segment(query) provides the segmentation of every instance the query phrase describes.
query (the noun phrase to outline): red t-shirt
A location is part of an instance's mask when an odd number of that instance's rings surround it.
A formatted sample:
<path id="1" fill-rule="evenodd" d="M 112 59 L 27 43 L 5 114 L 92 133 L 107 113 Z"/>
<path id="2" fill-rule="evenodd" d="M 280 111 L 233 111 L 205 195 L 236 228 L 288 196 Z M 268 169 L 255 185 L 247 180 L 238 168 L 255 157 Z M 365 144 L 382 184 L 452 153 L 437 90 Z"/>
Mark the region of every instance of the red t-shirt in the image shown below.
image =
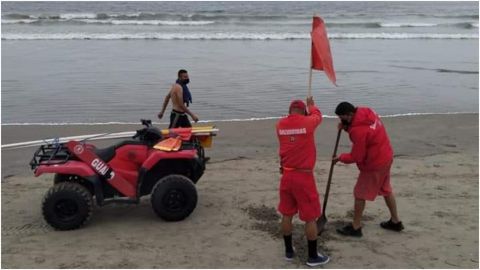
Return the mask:
<path id="1" fill-rule="evenodd" d="M 295 114 L 286 116 L 279 121 L 276 126 L 276 130 L 280 146 L 279 147 L 279 153 L 281 160 L 281 166 L 283 167 L 299 169 L 314 169 L 316 158 L 316 150 L 314 134 L 315 130 L 320 124 L 322 121 L 322 115 L 319 109 L 314 105 L 308 107 L 309 115 L 299 115 Z"/>
<path id="2" fill-rule="evenodd" d="M 392 162 L 393 158 L 393 150 L 384 126 L 379 117 L 372 109 L 359 107 L 355 113 L 351 124 L 347 131 L 353 144 L 352 148 L 350 153 L 344 153 L 339 156 L 339 160 L 344 163 L 356 163 L 359 169 L 363 171 L 367 171 L 376 170 Z"/>

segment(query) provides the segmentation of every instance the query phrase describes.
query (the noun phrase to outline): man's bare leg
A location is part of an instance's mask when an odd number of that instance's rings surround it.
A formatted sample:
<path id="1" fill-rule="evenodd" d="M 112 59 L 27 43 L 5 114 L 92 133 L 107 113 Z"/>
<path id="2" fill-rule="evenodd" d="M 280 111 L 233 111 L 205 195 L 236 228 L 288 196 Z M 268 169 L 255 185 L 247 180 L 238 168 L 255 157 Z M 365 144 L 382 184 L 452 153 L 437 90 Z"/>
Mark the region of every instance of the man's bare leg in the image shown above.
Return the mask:
<path id="1" fill-rule="evenodd" d="M 352 223 L 340 228 L 337 228 L 337 232 L 342 235 L 349 236 L 358 237 L 362 237 L 362 232 L 361 221 L 366 202 L 362 199 L 355 199 L 354 204 L 354 212 L 353 219 Z"/>
<path id="2" fill-rule="evenodd" d="M 386 203 L 389 209 L 391 215 L 391 219 L 389 221 L 381 222 L 380 225 L 382 228 L 390 230 L 399 232 L 405 229 L 404 228 L 404 227 L 398 216 L 396 202 L 394 194 L 393 193 L 389 195 L 384 197 Z"/>
<path id="3" fill-rule="evenodd" d="M 283 216 L 282 219 L 281 226 L 283 235 L 291 235 L 293 230 L 292 218 L 294 218 L 291 216 Z"/>
<path id="4" fill-rule="evenodd" d="M 317 238 L 317 228 L 316 223 L 315 221 L 305 222 L 305 232 L 307 239 L 308 240 L 310 241 L 318 239 Z"/>
<path id="5" fill-rule="evenodd" d="M 365 206 L 365 200 L 359 199 L 355 199 L 354 208 L 354 213 L 353 222 L 352 224 L 354 229 L 356 230 L 360 228 L 361 226 L 361 220 Z"/>
<path id="6" fill-rule="evenodd" d="M 388 196 L 384 196 L 385 202 L 389 210 L 391 215 L 391 219 L 393 223 L 397 223 L 400 222 L 400 218 L 399 220 L 397 209 L 395 197 L 393 193 Z"/>

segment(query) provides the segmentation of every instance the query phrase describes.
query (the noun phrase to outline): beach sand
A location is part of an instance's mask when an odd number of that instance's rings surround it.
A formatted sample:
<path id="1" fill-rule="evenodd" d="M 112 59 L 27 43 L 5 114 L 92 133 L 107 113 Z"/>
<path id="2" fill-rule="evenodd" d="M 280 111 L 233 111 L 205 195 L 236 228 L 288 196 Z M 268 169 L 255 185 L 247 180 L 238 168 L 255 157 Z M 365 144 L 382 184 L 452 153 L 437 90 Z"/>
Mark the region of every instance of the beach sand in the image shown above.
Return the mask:
<path id="1" fill-rule="evenodd" d="M 40 209 L 42 198 L 52 183 L 52 174 L 35 178 L 27 165 L 36 148 L 25 148 L 13 150 L 2 149 L 2 268 L 305 268 L 306 250 L 302 223 L 295 219 L 294 243 L 299 256 L 291 263 L 283 260 L 283 241 L 279 232 L 279 216 L 276 211 L 279 184 L 277 143 L 274 130 L 275 121 L 222 122 L 216 124 L 220 131 L 207 155 L 212 158 L 204 175 L 197 184 L 199 199 L 197 207 L 190 217 L 180 222 L 170 223 L 160 220 L 152 211 L 148 197 L 143 198 L 139 205 L 111 205 L 95 208 L 91 222 L 81 229 L 72 231 L 54 231 L 44 222 Z M 358 171 L 355 165 L 339 165 L 335 167 L 327 213 L 328 219 L 327 230 L 319 239 L 319 249 L 332 257 L 326 268 L 479 268 L 478 222 L 479 204 L 478 189 L 478 114 L 411 116 L 383 119 L 395 150 L 395 160 L 392 169 L 392 183 L 397 199 L 399 214 L 406 228 L 402 233 L 384 231 L 378 224 L 390 217 L 382 198 L 367 203 L 363 223 L 364 238 L 358 239 L 346 238 L 335 234 L 335 227 L 351 220 L 353 201 L 352 191 Z M 140 125 L 108 125 L 104 126 L 2 126 L 2 144 L 59 136 L 68 136 L 109 132 L 130 131 L 140 128 Z M 323 200 L 335 135 L 336 119 L 326 119 L 317 132 L 318 160 L 315 171 L 317 186 Z M 343 132 L 339 152 L 348 151 L 350 144 L 347 136 Z M 112 141 L 95 141 L 98 146 L 108 145 Z"/>

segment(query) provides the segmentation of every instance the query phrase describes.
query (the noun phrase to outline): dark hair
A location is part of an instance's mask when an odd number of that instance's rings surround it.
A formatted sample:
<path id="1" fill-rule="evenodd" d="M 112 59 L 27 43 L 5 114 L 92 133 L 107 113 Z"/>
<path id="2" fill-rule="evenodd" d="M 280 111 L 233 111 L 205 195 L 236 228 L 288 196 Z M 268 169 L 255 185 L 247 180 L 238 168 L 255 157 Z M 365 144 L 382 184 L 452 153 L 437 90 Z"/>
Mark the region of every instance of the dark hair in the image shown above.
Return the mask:
<path id="1" fill-rule="evenodd" d="M 354 113 L 356 110 L 356 108 L 351 103 L 347 102 L 342 102 L 338 104 L 335 110 L 335 114 L 338 115 L 346 115 L 350 113 Z"/>
<path id="2" fill-rule="evenodd" d="M 180 69 L 178 72 L 178 76 L 179 78 L 181 74 L 187 73 L 188 72 L 184 69 Z"/>

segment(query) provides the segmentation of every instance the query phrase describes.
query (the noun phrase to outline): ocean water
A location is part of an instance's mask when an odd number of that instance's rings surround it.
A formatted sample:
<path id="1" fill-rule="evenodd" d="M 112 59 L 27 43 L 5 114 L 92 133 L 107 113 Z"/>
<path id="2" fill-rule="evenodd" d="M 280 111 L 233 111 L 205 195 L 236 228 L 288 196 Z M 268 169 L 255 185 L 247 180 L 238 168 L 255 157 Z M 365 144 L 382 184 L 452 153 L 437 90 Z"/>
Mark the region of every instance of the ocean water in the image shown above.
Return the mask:
<path id="1" fill-rule="evenodd" d="M 382 115 L 398 115 L 418 113 L 478 112 L 479 49 L 478 2 L 164 2 L 2 2 L 2 102 L 2 124 L 25 123 L 82 123 L 135 122 L 141 118 L 155 119 L 165 95 L 174 81 L 177 69 L 186 68 L 190 73 L 193 102 L 191 109 L 203 120 L 223 120 L 277 117 L 286 114 L 290 100 L 305 97 L 307 93 L 311 21 L 312 14 L 317 13 L 325 19 L 330 40 L 338 86 L 333 86 L 321 71 L 313 71 L 313 95 L 324 114 L 333 115 L 334 108 L 341 101 L 348 100 L 356 105 L 371 106 Z"/>

